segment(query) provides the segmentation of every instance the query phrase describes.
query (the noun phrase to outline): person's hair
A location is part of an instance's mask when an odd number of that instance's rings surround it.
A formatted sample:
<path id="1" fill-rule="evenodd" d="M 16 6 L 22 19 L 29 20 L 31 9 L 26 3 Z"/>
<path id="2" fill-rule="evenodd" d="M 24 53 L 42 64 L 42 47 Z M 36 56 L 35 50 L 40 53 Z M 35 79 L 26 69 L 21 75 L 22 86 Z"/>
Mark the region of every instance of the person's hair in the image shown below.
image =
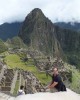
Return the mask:
<path id="1" fill-rule="evenodd" d="M 24 86 L 22 85 L 21 84 L 20 89 L 24 89 Z"/>

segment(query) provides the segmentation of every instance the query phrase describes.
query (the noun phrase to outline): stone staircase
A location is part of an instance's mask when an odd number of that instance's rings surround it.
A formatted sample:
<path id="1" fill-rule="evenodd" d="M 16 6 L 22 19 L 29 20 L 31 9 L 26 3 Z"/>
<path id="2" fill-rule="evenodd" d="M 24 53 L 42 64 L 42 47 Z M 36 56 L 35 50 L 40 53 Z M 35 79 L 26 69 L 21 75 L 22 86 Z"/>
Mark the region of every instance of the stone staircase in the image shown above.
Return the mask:
<path id="1" fill-rule="evenodd" d="M 5 93 L 10 93 L 12 87 L 11 83 L 12 84 L 14 76 L 14 71 L 11 69 L 7 69 L 4 71 L 4 75 L 3 73 L 2 78 L 0 84 L 0 91 L 4 92 Z"/>
<path id="2" fill-rule="evenodd" d="M 26 71 L 19 69 L 8 69 L 6 65 L 1 65 L 0 68 L 0 92 L 5 93 L 9 95 L 11 94 L 12 95 L 15 93 L 16 96 L 18 91 L 20 89 L 19 88 L 21 85 L 25 86 L 25 93 L 27 94 L 39 92 L 44 92 L 45 91 L 44 88 L 41 83 L 32 72 Z M 15 91 L 16 84 L 16 82 L 18 86 L 18 89 L 16 90 Z M 17 83 L 17 82 L 18 80 L 19 82 Z"/>

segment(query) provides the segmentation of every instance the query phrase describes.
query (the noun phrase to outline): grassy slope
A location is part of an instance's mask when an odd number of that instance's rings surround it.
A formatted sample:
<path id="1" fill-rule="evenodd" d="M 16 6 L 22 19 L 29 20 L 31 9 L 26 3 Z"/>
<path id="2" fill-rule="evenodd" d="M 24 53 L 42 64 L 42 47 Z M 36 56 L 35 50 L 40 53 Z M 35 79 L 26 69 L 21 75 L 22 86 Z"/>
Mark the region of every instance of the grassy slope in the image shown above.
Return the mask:
<path id="1" fill-rule="evenodd" d="M 80 93 L 80 72 L 79 72 L 76 70 L 72 69 L 72 73 L 73 71 L 72 75 L 73 73 L 72 77 L 73 75 L 72 80 L 71 88 L 72 90 L 77 92 Z"/>

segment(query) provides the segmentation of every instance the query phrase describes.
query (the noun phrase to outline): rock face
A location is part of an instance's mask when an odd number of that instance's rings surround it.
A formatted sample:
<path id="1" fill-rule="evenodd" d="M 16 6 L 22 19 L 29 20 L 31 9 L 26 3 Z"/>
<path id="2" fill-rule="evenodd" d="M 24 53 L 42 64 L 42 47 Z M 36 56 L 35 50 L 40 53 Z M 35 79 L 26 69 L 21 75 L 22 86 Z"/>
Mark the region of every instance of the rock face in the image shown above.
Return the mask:
<path id="1" fill-rule="evenodd" d="M 27 17 L 26 17 L 24 22 L 23 23 L 22 27 L 19 33 L 19 37 L 21 37 L 24 42 L 25 43 L 32 48 L 35 49 L 42 51 L 43 53 L 49 55 L 47 54 L 52 55 L 56 54 L 58 55 L 60 55 L 58 54 L 62 52 L 60 45 L 56 37 L 55 38 L 55 34 L 54 32 L 55 28 L 52 22 L 47 18 L 46 18 L 40 9 L 37 8 L 33 10 L 33 11 L 29 13 Z"/>

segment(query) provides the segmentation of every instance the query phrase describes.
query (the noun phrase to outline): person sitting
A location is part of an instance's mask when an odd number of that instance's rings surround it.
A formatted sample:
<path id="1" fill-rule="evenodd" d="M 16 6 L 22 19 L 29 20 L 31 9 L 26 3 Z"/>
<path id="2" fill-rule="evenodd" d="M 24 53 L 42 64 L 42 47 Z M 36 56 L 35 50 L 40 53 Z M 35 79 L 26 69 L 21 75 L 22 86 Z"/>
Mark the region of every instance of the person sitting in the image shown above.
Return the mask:
<path id="1" fill-rule="evenodd" d="M 53 70 L 52 81 L 47 88 L 48 90 L 49 88 L 51 92 L 66 91 L 66 87 L 63 82 L 60 75 L 59 76 L 58 68 L 55 67 Z"/>
<path id="2" fill-rule="evenodd" d="M 24 95 L 25 94 L 24 89 L 24 87 L 25 86 L 21 85 L 19 90 L 18 93 L 18 97 L 20 95 Z"/>

